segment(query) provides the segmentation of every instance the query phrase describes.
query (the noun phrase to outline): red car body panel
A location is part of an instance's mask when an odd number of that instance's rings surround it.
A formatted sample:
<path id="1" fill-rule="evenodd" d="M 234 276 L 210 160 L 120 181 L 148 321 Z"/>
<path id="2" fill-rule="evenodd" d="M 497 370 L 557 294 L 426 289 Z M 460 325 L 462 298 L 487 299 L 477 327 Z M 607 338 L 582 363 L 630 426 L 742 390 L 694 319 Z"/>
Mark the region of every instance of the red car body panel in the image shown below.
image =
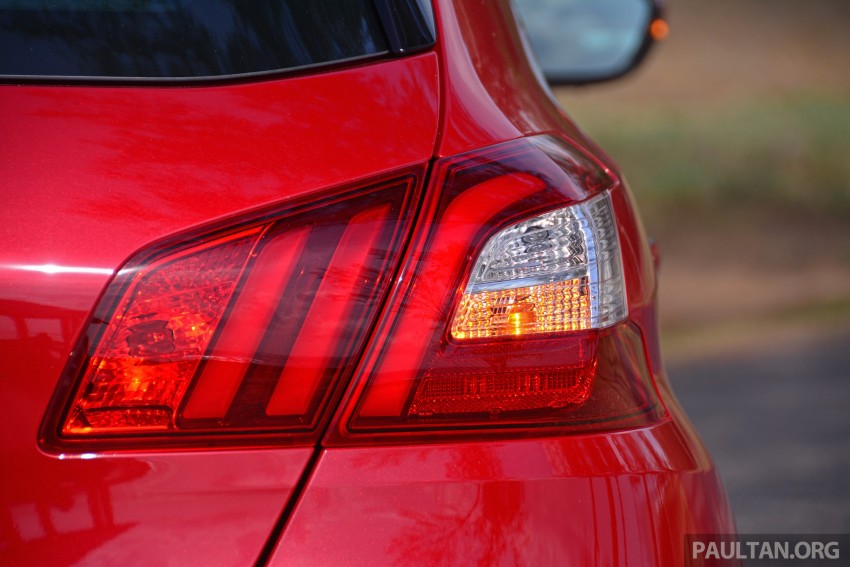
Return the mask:
<path id="1" fill-rule="evenodd" d="M 535 133 L 551 131 L 565 134 L 574 141 L 586 147 L 594 147 L 562 113 L 547 89 L 541 87 L 541 78 L 529 64 L 526 48 L 507 2 L 435 2 L 439 29 L 437 50 L 441 53 L 441 67 L 443 74 L 443 116 L 440 141 L 435 155 L 442 157 L 454 155 L 497 142 Z"/>
<path id="2" fill-rule="evenodd" d="M 630 317 L 649 338 L 654 377 L 672 418 L 662 424 L 638 430 L 598 435 L 578 435 L 546 439 L 407 447 L 332 448 L 323 451 L 271 559 L 271 565 L 385 564 L 498 565 L 678 565 L 685 561 L 685 535 L 689 533 L 734 533 L 734 522 L 712 462 L 674 398 L 663 373 L 655 317 L 655 281 L 653 261 L 636 214 L 619 218 L 626 270 L 641 274 L 638 286 L 629 287 Z M 612 162 L 563 115 L 529 63 L 508 2 L 440 2 L 436 2 L 445 106 L 436 156 L 448 156 L 521 136 L 557 131 L 616 169 Z"/>
<path id="3" fill-rule="evenodd" d="M 669 415 L 659 424 L 634 430 L 536 438 L 528 431 L 519 439 L 415 445 L 332 447 L 276 447 L 71 455 L 47 454 L 38 448 L 39 426 L 83 325 L 111 276 L 132 253 L 161 238 L 232 215 L 351 184 L 398 169 L 529 135 L 554 132 L 592 153 L 616 174 L 613 164 L 561 112 L 531 66 L 507 1 L 435 1 L 438 43 L 433 52 L 322 73 L 242 84 L 183 88 L 0 86 L 0 173 L 4 181 L 0 226 L 0 395 L 5 407 L 0 423 L 0 447 L 4 461 L 0 500 L 0 563 L 246 564 L 267 559 L 274 565 L 379 564 L 519 564 L 682 565 L 685 533 L 734 533 L 733 519 L 711 461 L 674 399 L 663 373 L 655 317 L 655 275 L 645 236 L 633 215 L 618 219 L 626 272 L 641 276 L 628 290 L 630 318 L 645 338 L 653 378 Z"/>
<path id="4" fill-rule="evenodd" d="M 186 565 L 247 564 L 256 557 L 309 458 L 310 448 L 263 451 L 241 451 L 87 456 L 63 459 L 53 456 L 7 453 L 11 458 L 5 461 L 1 555 L 4 565 L 127 564 Z"/>
<path id="5" fill-rule="evenodd" d="M 685 536 L 689 533 L 734 533 L 734 522 L 722 487 L 708 455 L 669 389 L 661 362 L 655 315 L 656 284 L 651 251 L 635 214 L 618 220 L 627 269 L 641 274 L 640 285 L 628 288 L 631 317 L 649 338 L 651 363 L 671 419 L 657 426 L 619 433 L 532 440 L 409 447 L 324 449 L 271 558 L 271 565 L 387 564 L 490 565 L 679 565 L 685 561 Z M 530 64 L 508 3 L 438 1 L 437 8 L 444 106 L 437 157 L 449 156 L 521 136 L 557 131 L 591 152 L 616 171 L 614 164 L 562 114 Z"/>
<path id="6" fill-rule="evenodd" d="M 335 449 L 324 452 L 272 558 L 271 565 L 365 565 L 370 564 L 477 565 L 677 565 L 684 557 L 684 533 L 710 533 L 728 527 L 728 513 L 716 504 L 723 492 L 705 455 L 674 422 L 648 428 L 611 434 L 500 442 L 406 447 Z"/>
<path id="7" fill-rule="evenodd" d="M 96 455 L 63 459 L 38 450 L 37 441 L 44 412 L 85 321 L 111 276 L 133 252 L 160 238 L 226 216 L 293 199 L 429 160 L 437 133 L 438 94 L 436 54 L 428 54 L 316 75 L 242 85 L 182 88 L 0 86 L 1 174 L 4 181 L 0 249 L 0 399 L 7 400 L 0 424 L 0 444 L 4 461 L 0 494 L 0 564 L 126 563 L 129 557 L 148 564 L 246 564 L 256 559 L 313 452 L 308 447 L 231 451 Z"/>

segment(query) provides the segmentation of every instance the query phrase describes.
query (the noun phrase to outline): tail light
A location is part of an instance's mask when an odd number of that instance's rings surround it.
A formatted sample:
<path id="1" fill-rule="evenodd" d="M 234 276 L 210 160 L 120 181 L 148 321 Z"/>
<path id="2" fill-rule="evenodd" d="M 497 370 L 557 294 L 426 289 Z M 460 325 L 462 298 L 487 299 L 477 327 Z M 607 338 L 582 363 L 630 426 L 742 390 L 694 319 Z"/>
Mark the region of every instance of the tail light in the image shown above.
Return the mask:
<path id="1" fill-rule="evenodd" d="M 640 330 L 628 322 L 627 279 L 622 259 L 616 214 L 622 191 L 608 171 L 576 149 L 550 137 L 537 137 L 518 140 L 436 163 L 432 186 L 399 278 L 348 393 L 343 410 L 324 441 L 331 444 L 367 439 L 389 441 L 422 436 L 436 439 L 493 432 L 520 434 L 599 429 L 643 425 L 664 415 L 650 377 Z"/>
<path id="2" fill-rule="evenodd" d="M 42 433 L 46 444 L 62 448 L 156 444 L 167 437 L 169 444 L 200 441 L 212 434 L 227 433 L 243 442 L 262 432 L 286 433 L 285 444 L 314 442 L 332 399 L 348 379 L 392 279 L 417 198 L 419 171 L 394 179 L 279 210 L 166 242 L 134 257 L 121 269 L 101 299 L 80 348 L 81 359 L 67 368 L 65 386 L 60 387 Z"/>
<path id="3" fill-rule="evenodd" d="M 43 424 L 42 441 L 47 448 L 62 449 L 220 443 L 313 444 L 323 435 L 325 444 L 444 439 L 461 436 L 545 434 L 640 426 L 665 416 L 653 386 L 640 330 L 629 321 L 629 285 L 642 283 L 637 268 L 623 261 L 623 227 L 633 220 L 620 186 L 609 172 L 577 149 L 553 137 L 521 139 L 436 162 L 415 228 L 411 227 L 421 171 L 270 212 L 160 244 L 130 259 L 107 289 Z"/>

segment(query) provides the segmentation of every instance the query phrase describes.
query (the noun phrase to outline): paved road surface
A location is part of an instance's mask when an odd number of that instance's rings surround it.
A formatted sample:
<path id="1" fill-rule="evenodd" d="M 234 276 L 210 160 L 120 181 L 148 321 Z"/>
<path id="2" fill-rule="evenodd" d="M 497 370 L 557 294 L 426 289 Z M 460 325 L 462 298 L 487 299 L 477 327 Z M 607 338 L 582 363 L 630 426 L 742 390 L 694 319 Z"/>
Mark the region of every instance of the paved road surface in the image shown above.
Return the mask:
<path id="1" fill-rule="evenodd" d="M 700 362 L 680 362 L 667 366 L 674 389 L 712 454 L 724 479 L 741 533 L 850 533 L 850 331 L 843 330 L 825 338 L 788 340 L 762 346 L 745 355 Z"/>

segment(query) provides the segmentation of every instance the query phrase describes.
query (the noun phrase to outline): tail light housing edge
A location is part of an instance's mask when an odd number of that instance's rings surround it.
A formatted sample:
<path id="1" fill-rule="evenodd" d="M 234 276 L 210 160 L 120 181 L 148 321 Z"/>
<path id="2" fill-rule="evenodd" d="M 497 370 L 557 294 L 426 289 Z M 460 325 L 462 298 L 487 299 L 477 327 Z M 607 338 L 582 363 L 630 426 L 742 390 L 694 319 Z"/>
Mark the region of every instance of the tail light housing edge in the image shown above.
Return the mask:
<path id="1" fill-rule="evenodd" d="M 42 424 L 39 443 L 49 451 L 87 451 L 105 449 L 315 444 L 356 364 L 396 270 L 420 195 L 425 169 L 421 166 L 226 221 L 156 243 L 129 259 L 106 288 L 68 364 Z"/>
<path id="2" fill-rule="evenodd" d="M 432 171 L 429 189 L 396 285 L 385 308 L 340 410 L 323 442 L 327 445 L 369 442 L 392 443 L 548 435 L 636 427 L 657 422 L 667 415 L 655 389 L 640 328 L 628 320 L 629 299 L 638 297 L 646 283 L 632 260 L 624 264 L 619 237 L 637 226 L 622 188 L 612 173 L 570 143 L 551 135 L 520 139 L 438 161 Z M 634 253 L 634 239 L 630 235 L 627 252 Z M 496 248 L 496 256 L 481 260 Z"/>
<path id="3" fill-rule="evenodd" d="M 632 243 L 621 239 L 635 223 L 622 187 L 606 168 L 566 141 L 549 135 L 514 140 L 433 163 L 425 196 L 420 198 L 425 168 L 419 167 L 165 240 L 132 257 L 107 287 L 55 394 L 42 425 L 40 444 L 50 451 L 88 451 L 102 449 L 283 445 L 399 443 L 489 437 L 520 437 L 643 426 L 667 415 L 655 390 L 640 328 L 627 318 L 635 284 L 645 285 L 629 257 Z"/>

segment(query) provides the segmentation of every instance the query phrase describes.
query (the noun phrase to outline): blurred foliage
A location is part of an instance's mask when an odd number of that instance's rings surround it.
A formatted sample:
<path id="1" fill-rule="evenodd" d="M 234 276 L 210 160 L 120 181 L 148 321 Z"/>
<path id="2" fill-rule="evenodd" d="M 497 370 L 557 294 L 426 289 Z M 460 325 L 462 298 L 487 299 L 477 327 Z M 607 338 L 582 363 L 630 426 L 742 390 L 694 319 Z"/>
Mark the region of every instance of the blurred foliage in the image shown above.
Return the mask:
<path id="1" fill-rule="evenodd" d="M 834 216 L 850 221 L 850 101 L 838 97 L 796 94 L 767 100 L 749 98 L 732 104 L 684 107 L 656 105 L 646 109 L 634 108 L 595 110 L 592 104 L 569 105 L 568 109 L 575 121 L 607 150 L 627 176 L 644 212 L 651 218 L 672 207 L 713 211 L 726 208 L 767 207 Z"/>

